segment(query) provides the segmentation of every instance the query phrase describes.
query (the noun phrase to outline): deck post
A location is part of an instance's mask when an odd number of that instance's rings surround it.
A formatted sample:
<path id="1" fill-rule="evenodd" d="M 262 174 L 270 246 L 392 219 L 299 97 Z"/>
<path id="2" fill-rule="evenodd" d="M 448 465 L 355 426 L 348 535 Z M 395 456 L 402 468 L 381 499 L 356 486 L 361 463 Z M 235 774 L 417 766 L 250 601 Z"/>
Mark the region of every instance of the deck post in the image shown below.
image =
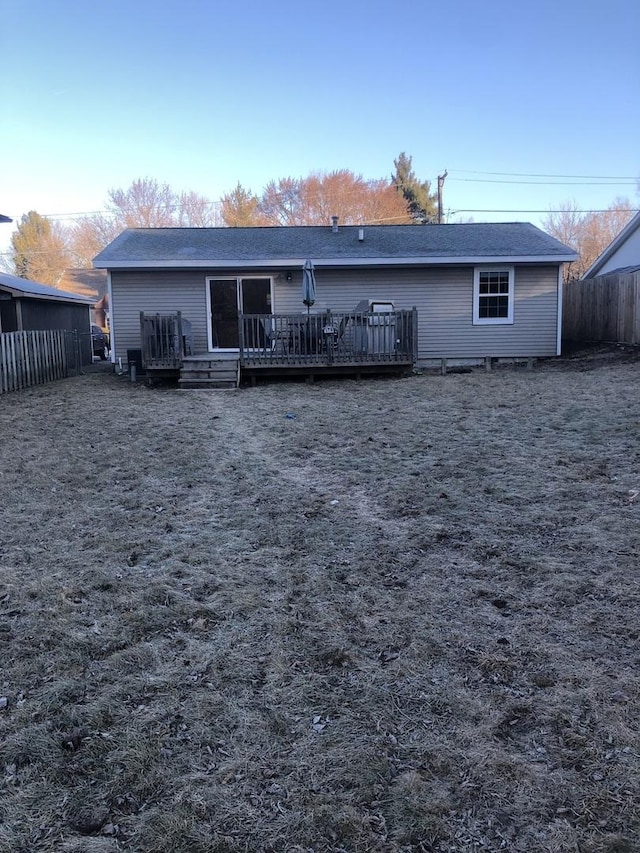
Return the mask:
<path id="1" fill-rule="evenodd" d="M 485 368 L 488 373 L 492 370 L 492 358 L 491 356 L 487 356 L 486 358 L 485 356 Z"/>
<path id="2" fill-rule="evenodd" d="M 181 366 L 182 363 L 184 352 L 183 327 L 182 322 L 182 316 L 181 311 L 177 311 L 177 330 L 178 344 L 176 356 Z"/>
<path id="3" fill-rule="evenodd" d="M 239 359 L 240 365 L 243 365 L 245 360 L 245 345 L 244 320 L 244 316 L 243 312 L 239 312 L 238 315 L 239 348 Z"/>
<path id="4" fill-rule="evenodd" d="M 446 375 L 447 371 L 447 358 L 442 358 L 441 361 L 441 374 L 442 376 Z"/>
<path id="5" fill-rule="evenodd" d="M 140 311 L 140 333 L 141 351 L 141 355 L 142 367 L 146 366 L 147 360 L 146 345 L 145 334 L 144 311 Z"/>

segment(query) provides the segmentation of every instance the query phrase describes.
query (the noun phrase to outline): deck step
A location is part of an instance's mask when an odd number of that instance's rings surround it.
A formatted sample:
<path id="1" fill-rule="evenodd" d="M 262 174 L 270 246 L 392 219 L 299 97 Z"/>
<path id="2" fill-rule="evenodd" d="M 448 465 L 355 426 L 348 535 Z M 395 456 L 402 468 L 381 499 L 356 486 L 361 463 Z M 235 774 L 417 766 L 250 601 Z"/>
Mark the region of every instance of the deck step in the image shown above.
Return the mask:
<path id="1" fill-rule="evenodd" d="M 214 379 L 202 380 L 191 380 L 179 379 L 179 388 L 185 390 L 207 389 L 216 390 L 237 390 L 238 386 L 237 381 L 219 381 Z"/>
<path id="2" fill-rule="evenodd" d="M 185 389 L 233 390 L 238 387 L 239 364 L 237 359 L 205 358 L 184 360 L 179 379 L 179 387 Z"/>
<path id="3" fill-rule="evenodd" d="M 181 372 L 181 378 L 188 379 L 204 379 L 219 379 L 223 380 L 236 381 L 237 377 L 237 370 L 227 368 L 219 370 L 208 368 L 202 368 L 195 370 L 190 369 L 185 371 L 184 367 Z"/>

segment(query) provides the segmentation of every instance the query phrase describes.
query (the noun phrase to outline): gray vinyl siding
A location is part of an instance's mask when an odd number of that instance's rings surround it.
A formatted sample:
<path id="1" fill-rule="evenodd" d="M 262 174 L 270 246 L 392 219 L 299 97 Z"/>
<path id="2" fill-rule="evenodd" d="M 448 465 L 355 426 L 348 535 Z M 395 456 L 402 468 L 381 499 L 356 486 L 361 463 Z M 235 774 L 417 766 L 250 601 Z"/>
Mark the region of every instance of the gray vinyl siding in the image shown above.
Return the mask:
<path id="1" fill-rule="evenodd" d="M 473 325 L 473 266 L 354 270 L 320 270 L 316 272 L 317 300 L 312 310 L 351 311 L 362 299 L 391 300 L 397 309 L 418 308 L 418 360 L 447 357 L 452 358 L 543 356 L 555 355 L 557 342 L 558 268 L 554 266 L 515 265 L 515 284 L 514 321 L 512 325 Z M 295 276 L 291 284 L 281 279 L 276 282 L 274 311 L 284 313 L 305 310 L 301 304 L 301 280 Z"/>
<path id="2" fill-rule="evenodd" d="M 473 266 L 456 266 L 350 269 L 321 269 L 316 270 L 317 300 L 311 311 L 352 311 L 363 299 L 392 300 L 398 309 L 418 308 L 418 359 L 544 356 L 555 355 L 557 339 L 558 269 L 556 265 L 515 265 L 515 299 L 513 325 L 473 325 Z M 191 321 L 195 352 L 206 352 L 208 344 L 207 327 L 206 278 L 242 275 L 236 271 L 177 270 L 173 271 L 112 271 L 112 328 L 114 333 L 115 357 L 126 359 L 126 349 L 139 347 L 139 312 L 172 313 L 179 310 Z M 294 272 L 292 281 L 287 283 L 285 274 L 254 270 L 246 271 L 246 277 L 274 276 L 274 313 L 297 313 L 305 310 L 301 300 L 301 273 Z"/>
<path id="3" fill-rule="evenodd" d="M 116 361 L 120 358 L 126 361 L 127 349 L 140 349 L 140 312 L 160 314 L 182 312 L 183 316 L 191 322 L 195 352 L 206 352 L 208 347 L 207 338 L 207 312 L 205 279 L 207 274 L 202 271 L 112 271 L 111 276 L 111 327 L 113 335 L 114 355 Z"/>

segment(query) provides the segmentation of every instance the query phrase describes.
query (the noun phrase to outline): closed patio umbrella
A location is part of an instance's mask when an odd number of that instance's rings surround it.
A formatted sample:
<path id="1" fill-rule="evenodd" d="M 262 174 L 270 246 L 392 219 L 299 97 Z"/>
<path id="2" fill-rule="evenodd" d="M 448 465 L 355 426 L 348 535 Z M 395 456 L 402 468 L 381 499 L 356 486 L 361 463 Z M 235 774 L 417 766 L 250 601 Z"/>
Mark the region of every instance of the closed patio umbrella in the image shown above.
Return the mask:
<path id="1" fill-rule="evenodd" d="M 316 295 L 316 287 L 314 267 L 311 260 L 306 260 L 303 269 L 302 283 L 303 297 L 303 302 L 307 307 L 309 313 L 310 306 L 315 303 Z"/>

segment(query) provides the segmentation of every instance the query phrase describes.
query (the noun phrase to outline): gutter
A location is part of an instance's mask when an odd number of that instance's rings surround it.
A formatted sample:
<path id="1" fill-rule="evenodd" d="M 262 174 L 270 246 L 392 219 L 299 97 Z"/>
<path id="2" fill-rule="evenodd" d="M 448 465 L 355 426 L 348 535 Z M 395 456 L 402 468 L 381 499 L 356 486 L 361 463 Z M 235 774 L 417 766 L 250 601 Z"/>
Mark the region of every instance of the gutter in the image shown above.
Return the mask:
<path id="1" fill-rule="evenodd" d="M 71 294 L 68 296 L 61 296 L 46 294 L 38 294 L 27 291 L 16 289 L 0 284 L 0 291 L 8 292 L 15 298 L 41 299 L 49 301 L 57 301 L 81 305 L 86 305 L 90 307 L 94 305 L 96 300 L 85 297 L 75 297 Z"/>
<path id="2" fill-rule="evenodd" d="M 577 252 L 564 255 L 532 256 L 473 256 L 453 257 L 449 256 L 427 257 L 390 257 L 358 259 L 352 258 L 311 259 L 316 268 L 329 267 L 421 266 L 503 264 L 543 263 L 560 264 L 577 260 Z M 273 259 L 182 260 L 168 259 L 164 260 L 94 261 L 94 268 L 111 270 L 120 269 L 200 269 L 256 268 L 267 269 L 288 267 L 295 268 L 304 266 L 306 258 L 281 258 Z"/>

